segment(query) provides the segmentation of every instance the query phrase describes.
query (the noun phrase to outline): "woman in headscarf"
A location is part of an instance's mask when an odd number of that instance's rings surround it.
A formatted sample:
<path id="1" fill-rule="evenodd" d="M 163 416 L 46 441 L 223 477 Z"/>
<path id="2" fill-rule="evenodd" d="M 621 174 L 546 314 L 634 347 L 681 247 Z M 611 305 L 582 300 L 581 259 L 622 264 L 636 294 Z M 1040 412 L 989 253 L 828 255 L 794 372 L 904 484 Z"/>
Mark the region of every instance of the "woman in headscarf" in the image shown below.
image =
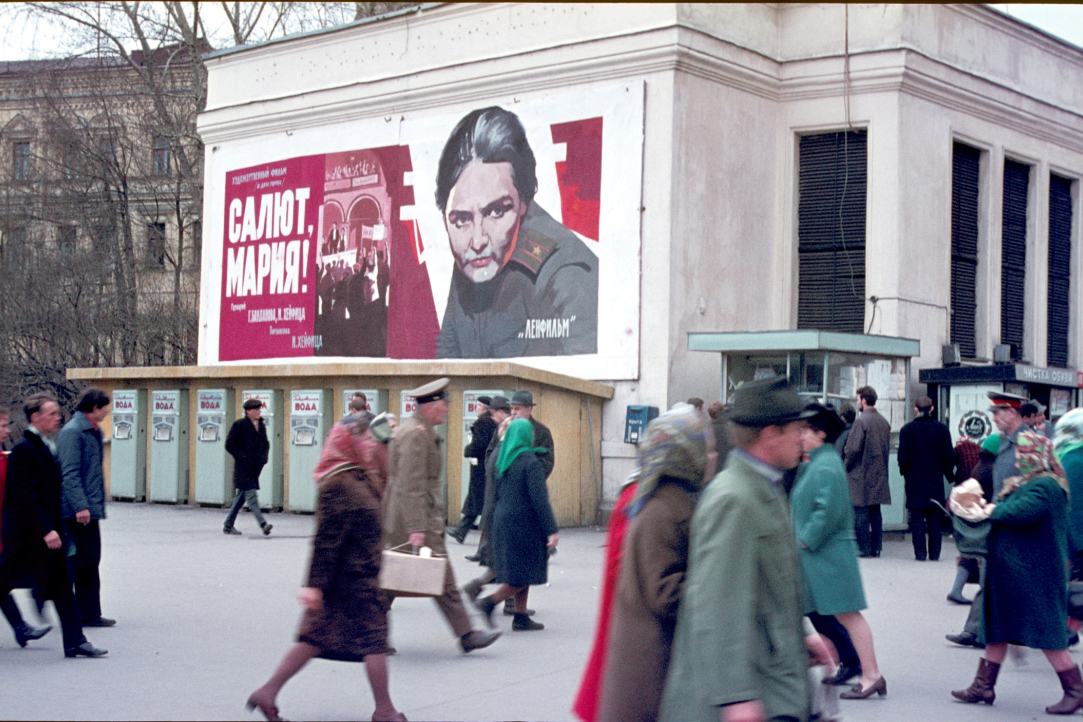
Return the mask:
<path id="1" fill-rule="evenodd" d="M 514 597 L 515 610 L 512 627 L 514 631 L 542 630 L 545 626 L 530 619 L 527 608 L 529 585 L 547 583 L 548 548 L 558 546 L 558 528 L 550 505 L 545 478 L 545 471 L 536 454 L 546 451 L 541 447 L 533 447 L 533 428 L 528 419 L 515 419 L 508 425 L 502 441 L 495 467 L 495 503 L 492 527 L 493 568 L 500 586 L 492 595 L 478 599 L 476 604 L 492 627 L 492 613 L 497 603 Z"/>
<path id="2" fill-rule="evenodd" d="M 607 722 L 628 722 L 656 719 L 665 681 L 687 563 L 690 523 L 700 490 L 714 473 L 713 433 L 708 430 L 706 418 L 691 406 L 683 404 L 650 422 L 640 460 L 640 474 L 634 497 L 626 512 L 629 520 L 614 601 L 598 719 Z"/>
<path id="3" fill-rule="evenodd" d="M 385 445 L 391 434 L 385 419 L 362 411 L 335 424 L 325 441 L 314 475 L 319 492 L 316 529 L 307 585 L 301 590 L 300 598 L 305 608 L 296 643 L 290 648 L 269 680 L 248 698 L 247 708 L 259 708 L 268 721 L 280 719 L 275 701 L 281 687 L 313 657 L 350 662 L 364 662 L 376 705 L 372 720 L 406 720 L 394 706 L 389 695 L 386 656 L 389 651 L 386 597 L 377 583 L 381 559 L 380 503 L 386 482 L 387 453 Z"/>
<path id="4" fill-rule="evenodd" d="M 952 691 L 952 696 L 964 702 L 992 704 L 995 698 L 994 686 L 1009 643 L 1041 649 L 1059 676 L 1065 695 L 1058 704 L 1045 708 L 1048 714 L 1073 714 L 1083 707 L 1083 677 L 1067 651 L 1067 521 L 1068 483 L 1060 464 L 1053 455 L 1051 441 L 1029 430 L 1016 436 L 1016 467 L 1021 474 L 1005 481 L 996 504 L 986 503 L 984 511 L 992 522 L 984 592 L 985 632 L 985 651 L 974 680 L 968 689 Z"/>
<path id="5" fill-rule="evenodd" d="M 1056 422 L 1053 438 L 1054 452 L 1061 463 L 1069 484 L 1070 498 L 1076 501 L 1070 505 L 1068 513 L 1068 542 L 1071 570 L 1070 579 L 1075 580 L 1083 580 L 1083 407 L 1069 411 Z"/>
<path id="6" fill-rule="evenodd" d="M 834 410 L 812 402 L 805 410 L 814 412 L 802 434 L 802 447 L 810 460 L 800 470 L 791 495 L 791 511 L 805 582 L 807 610 L 823 616 L 834 616 L 847 632 L 860 662 L 860 682 L 839 696 L 845 699 L 865 699 L 873 694 L 886 695 L 886 682 L 878 668 L 871 629 L 860 611 L 867 607 L 858 562 L 858 551 L 855 539 L 852 508 L 846 473 L 834 443 L 846 425 Z M 846 682 L 845 672 L 840 671 L 834 678 L 840 683 Z M 848 676 L 857 676 L 856 669 Z"/>

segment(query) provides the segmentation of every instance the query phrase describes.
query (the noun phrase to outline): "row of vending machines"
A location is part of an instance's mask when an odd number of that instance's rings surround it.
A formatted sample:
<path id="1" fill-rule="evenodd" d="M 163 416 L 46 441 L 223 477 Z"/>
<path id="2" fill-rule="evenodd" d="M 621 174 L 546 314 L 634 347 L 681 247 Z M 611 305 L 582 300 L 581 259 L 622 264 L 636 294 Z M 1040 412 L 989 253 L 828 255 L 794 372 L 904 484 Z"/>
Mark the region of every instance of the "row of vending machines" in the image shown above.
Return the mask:
<path id="1" fill-rule="evenodd" d="M 260 474 L 260 501 L 263 508 L 315 512 L 317 493 L 312 478 L 326 436 L 334 422 L 332 390 L 322 389 L 275 390 L 271 389 L 242 390 L 239 398 L 233 389 L 195 389 L 194 424 L 189 390 L 120 389 L 113 392 L 110 480 L 110 496 L 115 499 L 171 503 L 192 502 L 203 505 L 224 505 L 233 498 L 233 461 L 224 446 L 232 422 L 241 417 L 243 404 L 250 399 L 259 399 L 271 446 L 268 461 Z M 478 415 L 477 397 L 509 393 L 501 390 L 472 390 L 463 392 L 463 444 L 470 444 L 470 430 Z M 378 414 L 388 410 L 389 391 L 377 389 L 347 389 L 342 392 L 342 410 L 346 410 L 355 393 L 365 393 L 369 411 Z M 416 400 L 405 392 L 400 392 L 400 417 L 416 412 Z M 467 494 L 472 459 L 462 458 L 462 501 Z M 436 428 L 446 446 L 447 424 Z M 287 444 L 289 448 L 287 471 L 283 460 Z M 456 450 L 449 450 L 448 464 L 453 463 Z M 193 436 L 196 453 L 189 454 Z M 446 467 L 441 479 L 446 491 Z M 191 485 L 195 499 L 188 499 Z M 282 403 L 288 400 L 288 415 Z M 194 458 L 194 469 L 190 469 L 190 458 Z M 194 487 L 188 480 L 194 475 Z"/>

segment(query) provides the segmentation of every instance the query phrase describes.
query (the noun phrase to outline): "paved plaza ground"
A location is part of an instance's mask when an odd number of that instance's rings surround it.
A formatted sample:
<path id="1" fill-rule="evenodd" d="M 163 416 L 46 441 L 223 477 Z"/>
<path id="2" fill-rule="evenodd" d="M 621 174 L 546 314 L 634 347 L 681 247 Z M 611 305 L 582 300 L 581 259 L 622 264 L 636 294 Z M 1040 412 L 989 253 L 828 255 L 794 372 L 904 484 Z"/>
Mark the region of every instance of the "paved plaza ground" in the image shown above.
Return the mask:
<path id="1" fill-rule="evenodd" d="M 6 627 L 0 630 L 0 718 L 60 720 L 218 720 L 259 719 L 242 708 L 247 695 L 265 680 L 293 640 L 300 610 L 295 594 L 304 581 L 314 517 L 273 513 L 274 534 L 264 538 L 249 515 L 243 513 L 236 524 L 245 535 L 231 538 L 220 531 L 226 510 L 112 502 L 103 525 L 103 610 L 119 621 L 115 628 L 86 630 L 90 641 L 110 651 L 103 659 L 64 659 L 58 630 L 20 650 Z M 593 633 L 605 531 L 587 528 L 562 530 L 560 551 L 551 561 L 549 585 L 531 590 L 531 605 L 547 629 L 534 633 L 510 632 L 510 617 L 499 617 L 505 635 L 490 648 L 464 655 L 430 600 L 399 599 L 392 610 L 392 642 L 399 652 L 389 660 L 393 700 L 411 720 L 567 720 Z M 967 610 L 944 601 L 954 574 L 954 549 L 947 544 L 942 562 L 913 562 L 909 541 L 887 541 L 881 558 L 861 561 L 880 666 L 889 684 L 887 698 L 841 702 L 844 720 L 887 722 L 1049 719 L 1043 707 L 1061 699 L 1057 679 L 1041 653 L 1030 651 L 1022 664 L 1006 662 L 993 708 L 953 702 L 948 690 L 970 684 L 980 652 L 949 645 L 942 635 L 960 629 Z M 373 705 L 362 665 L 315 660 L 287 685 L 278 699 L 282 715 L 293 720 L 357 720 L 371 717 Z M 476 533 L 463 546 L 451 541 L 452 560 L 460 586 L 479 568 L 463 559 L 475 549 Z M 18 591 L 21 607 L 29 611 L 26 595 Z"/>

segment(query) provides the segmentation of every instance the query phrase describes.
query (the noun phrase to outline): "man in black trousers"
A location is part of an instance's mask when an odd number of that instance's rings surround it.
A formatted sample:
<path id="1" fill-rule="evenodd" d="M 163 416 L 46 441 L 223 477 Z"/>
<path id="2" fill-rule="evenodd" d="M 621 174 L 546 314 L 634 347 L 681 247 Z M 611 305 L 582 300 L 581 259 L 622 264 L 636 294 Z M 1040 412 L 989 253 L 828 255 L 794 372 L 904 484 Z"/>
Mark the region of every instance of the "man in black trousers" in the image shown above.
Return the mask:
<path id="1" fill-rule="evenodd" d="M 29 576 L 42 595 L 53 600 L 61 623 L 66 657 L 101 657 L 108 651 L 92 646 L 83 634 L 80 616 L 73 594 L 72 581 L 65 562 L 68 541 L 61 520 L 61 470 L 55 455 L 55 445 L 49 437 L 60 427 L 61 415 L 57 402 L 46 394 L 35 394 L 24 402 L 24 411 L 30 425 L 21 442 L 14 447 L 9 458 L 3 509 L 3 552 L 0 556 L 0 597 L 7 596 L 17 582 Z"/>
<path id="2" fill-rule="evenodd" d="M 245 416 L 233 423 L 227 437 L 224 448 L 234 457 L 234 483 L 236 494 L 223 526 L 223 534 L 240 535 L 234 524 L 241 507 L 246 503 L 265 535 L 269 535 L 273 527 L 262 515 L 258 498 L 259 476 L 268 459 L 270 446 L 264 421 L 261 417 L 262 403 L 257 399 L 248 399 L 243 405 Z"/>

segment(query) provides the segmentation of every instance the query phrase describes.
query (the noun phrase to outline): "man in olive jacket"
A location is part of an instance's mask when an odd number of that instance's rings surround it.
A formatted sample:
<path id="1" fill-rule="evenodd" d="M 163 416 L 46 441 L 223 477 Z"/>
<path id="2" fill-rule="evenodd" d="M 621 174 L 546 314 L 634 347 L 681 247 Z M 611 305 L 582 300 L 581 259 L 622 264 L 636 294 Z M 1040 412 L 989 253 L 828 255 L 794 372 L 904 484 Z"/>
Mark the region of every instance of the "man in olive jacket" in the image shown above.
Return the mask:
<path id="1" fill-rule="evenodd" d="M 417 399 L 418 409 L 396 429 L 390 442 L 388 456 L 388 483 L 383 502 L 383 537 L 385 549 L 408 545 L 414 548 L 430 547 L 435 555 L 446 556 L 446 548 L 444 540 L 446 509 L 440 478 L 444 455 L 435 427 L 446 421 L 448 410 L 446 389 L 450 380 L 444 377 L 406 393 Z M 450 562 L 446 567 L 443 593 L 433 599 L 458 638 L 463 651 L 468 652 L 491 645 L 501 633 L 495 630 L 474 630 L 457 587 Z"/>
<path id="2" fill-rule="evenodd" d="M 663 722 L 716 722 L 720 720 L 806 720 L 809 714 L 808 651 L 825 661 L 829 653 L 820 635 L 804 633 L 802 617 L 801 580 L 787 499 L 781 485 L 784 470 L 795 467 L 801 459 L 801 433 L 808 415 L 801 400 L 782 377 L 748 383 L 739 388 L 731 415 L 736 447 L 730 452 L 725 469 L 706 486 L 696 507 L 691 526 L 688 566 L 679 611 L 670 664 L 659 717 Z"/>

